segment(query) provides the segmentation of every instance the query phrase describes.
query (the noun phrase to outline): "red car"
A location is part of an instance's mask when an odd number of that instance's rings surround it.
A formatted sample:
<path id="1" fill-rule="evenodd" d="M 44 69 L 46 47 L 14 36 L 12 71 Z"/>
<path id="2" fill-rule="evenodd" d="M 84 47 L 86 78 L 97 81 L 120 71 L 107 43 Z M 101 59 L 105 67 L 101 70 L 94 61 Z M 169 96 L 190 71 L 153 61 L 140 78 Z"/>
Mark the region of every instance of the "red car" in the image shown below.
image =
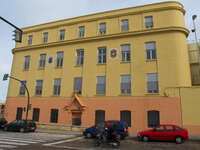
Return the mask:
<path id="1" fill-rule="evenodd" d="M 144 131 L 142 131 L 137 134 L 138 140 L 142 140 L 146 142 L 150 140 L 167 141 L 174 141 L 178 144 L 181 144 L 183 141 L 188 139 L 189 138 L 187 130 L 182 128 L 175 125 L 160 125 L 150 130 Z"/>

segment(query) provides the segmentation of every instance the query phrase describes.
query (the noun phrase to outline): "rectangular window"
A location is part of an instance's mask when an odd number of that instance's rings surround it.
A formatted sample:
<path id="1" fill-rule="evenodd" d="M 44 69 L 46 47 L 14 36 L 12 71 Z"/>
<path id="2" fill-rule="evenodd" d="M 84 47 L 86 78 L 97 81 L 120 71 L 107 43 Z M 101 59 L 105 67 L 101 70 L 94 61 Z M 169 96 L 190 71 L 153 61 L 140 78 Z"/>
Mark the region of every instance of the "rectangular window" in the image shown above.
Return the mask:
<path id="1" fill-rule="evenodd" d="M 77 94 L 81 94 L 82 92 L 82 77 L 78 77 L 74 78 L 74 93 L 75 91 L 76 89 Z"/>
<path id="2" fill-rule="evenodd" d="M 147 74 L 147 92 L 150 93 L 158 93 L 159 92 L 158 85 L 158 74 L 156 73 L 149 73 L 151 74 Z"/>
<path id="3" fill-rule="evenodd" d="M 60 40 L 64 40 L 65 38 L 65 30 L 60 30 Z"/>
<path id="4" fill-rule="evenodd" d="M 57 123 L 58 121 L 58 109 L 51 109 L 51 115 L 50 122 L 53 123 Z"/>
<path id="5" fill-rule="evenodd" d="M 129 29 L 129 24 L 128 19 L 124 19 L 126 20 L 122 20 L 121 23 L 121 31 L 128 31 Z"/>
<path id="6" fill-rule="evenodd" d="M 121 45 L 121 62 L 130 62 L 131 58 L 130 60 L 130 44 L 124 44 L 126 45 Z"/>
<path id="7" fill-rule="evenodd" d="M 42 90 L 43 84 L 43 80 L 37 80 L 36 83 L 36 87 L 35 94 L 38 95 L 42 95 Z"/>
<path id="8" fill-rule="evenodd" d="M 57 55 L 57 60 L 56 67 L 62 67 L 63 65 L 63 54 L 65 53 L 61 52 L 58 52 Z"/>
<path id="9" fill-rule="evenodd" d="M 153 17 L 152 16 L 149 16 L 145 17 L 145 27 L 148 28 L 152 28 L 153 26 Z"/>
<path id="10" fill-rule="evenodd" d="M 79 29 L 79 37 L 84 37 L 85 29 L 85 27 L 84 26 L 80 26 Z"/>
<path id="11" fill-rule="evenodd" d="M 78 50 L 77 49 L 77 53 L 76 64 L 78 66 L 83 65 L 84 59 L 84 50 L 82 49 Z"/>
<path id="12" fill-rule="evenodd" d="M 98 50 L 98 64 L 105 64 L 106 62 L 106 47 L 99 47 Z"/>
<path id="13" fill-rule="evenodd" d="M 146 45 L 146 56 L 147 60 L 152 60 L 157 59 L 156 52 L 156 42 L 147 42 Z"/>
<path id="14" fill-rule="evenodd" d="M 30 35 L 28 37 L 28 45 L 32 45 L 32 37 L 34 36 Z"/>
<path id="15" fill-rule="evenodd" d="M 121 94 L 130 94 L 131 92 L 131 76 L 129 75 L 121 75 Z"/>
<path id="16" fill-rule="evenodd" d="M 129 126 L 127 127 L 131 127 L 131 111 L 120 111 L 120 121 L 124 122 Z"/>
<path id="17" fill-rule="evenodd" d="M 147 115 L 148 119 L 148 127 L 151 128 L 156 126 L 160 124 L 160 112 L 155 110 L 151 110 L 153 111 L 148 111 L 147 113 L 148 117 Z"/>
<path id="18" fill-rule="evenodd" d="M 26 85 L 26 80 L 22 80 L 24 81 L 21 81 L 21 84 L 19 94 L 21 95 L 25 95 L 25 90 L 26 90 L 24 85 Z"/>
<path id="19" fill-rule="evenodd" d="M 23 108 L 19 107 L 18 106 L 16 116 L 16 120 L 22 120 L 22 118 Z"/>
<path id="20" fill-rule="evenodd" d="M 29 68 L 30 60 L 30 56 L 25 56 L 24 69 L 24 70 L 28 70 Z"/>
<path id="21" fill-rule="evenodd" d="M 96 94 L 105 94 L 106 86 L 106 77 L 104 76 L 98 76 L 97 79 L 96 92 Z"/>
<path id="22" fill-rule="evenodd" d="M 44 69 L 45 67 L 46 58 L 46 54 L 41 54 L 40 57 L 39 67 L 40 69 Z"/>
<path id="23" fill-rule="evenodd" d="M 48 41 L 48 32 L 44 32 L 46 33 L 43 33 L 43 43 L 47 43 Z"/>
<path id="24" fill-rule="evenodd" d="M 99 32 L 101 35 L 106 33 L 106 23 L 101 23 L 100 25 Z"/>
<path id="25" fill-rule="evenodd" d="M 56 95 L 60 95 L 61 81 L 61 79 L 57 78 L 59 79 L 55 79 L 54 82 L 54 87 L 53 94 Z"/>
<path id="26" fill-rule="evenodd" d="M 39 121 L 40 109 L 38 108 L 33 108 L 33 113 L 32 120 L 35 121 Z"/>

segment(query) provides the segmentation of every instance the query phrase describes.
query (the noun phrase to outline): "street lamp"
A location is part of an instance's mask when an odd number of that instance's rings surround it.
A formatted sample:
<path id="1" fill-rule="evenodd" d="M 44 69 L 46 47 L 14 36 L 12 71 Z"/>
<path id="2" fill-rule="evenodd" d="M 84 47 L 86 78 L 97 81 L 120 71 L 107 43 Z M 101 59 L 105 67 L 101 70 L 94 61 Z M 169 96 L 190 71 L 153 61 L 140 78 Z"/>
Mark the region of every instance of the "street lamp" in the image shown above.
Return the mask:
<path id="1" fill-rule="evenodd" d="M 23 81 L 11 76 L 8 75 L 10 74 L 4 74 L 3 81 L 7 80 L 9 78 L 13 79 L 20 82 L 25 88 L 27 92 L 28 100 L 27 104 L 26 117 L 26 122 L 28 119 L 28 112 L 30 108 L 31 104 L 30 103 L 30 97 L 28 89 L 26 85 L 26 83 L 25 85 Z"/>
<path id="2" fill-rule="evenodd" d="M 200 47 L 198 43 L 198 41 L 196 29 L 195 20 L 197 17 L 197 15 L 193 15 L 192 17 L 194 29 L 192 29 L 192 32 L 196 33 L 195 34 L 195 39 L 197 46 L 199 54 L 199 59 L 198 60 L 200 65 Z"/>

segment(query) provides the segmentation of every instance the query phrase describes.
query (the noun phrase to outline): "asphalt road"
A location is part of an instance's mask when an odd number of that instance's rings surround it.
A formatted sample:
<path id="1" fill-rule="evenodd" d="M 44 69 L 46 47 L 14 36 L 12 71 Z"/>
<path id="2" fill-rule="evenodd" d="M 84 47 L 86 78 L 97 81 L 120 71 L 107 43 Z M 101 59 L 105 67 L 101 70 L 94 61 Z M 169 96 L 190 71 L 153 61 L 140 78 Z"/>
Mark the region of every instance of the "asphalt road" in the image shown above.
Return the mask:
<path id="1" fill-rule="evenodd" d="M 102 144 L 100 147 L 96 147 L 93 139 L 86 139 L 77 134 L 73 135 L 73 133 L 68 134 L 54 133 L 43 133 L 39 132 L 31 133 L 7 132 L 6 132 L 0 131 L 0 150 L 34 150 L 63 150 L 61 149 L 70 150 L 103 150 L 116 149 L 118 148 L 113 148 L 109 145 Z M 135 138 L 130 137 L 125 140 L 121 141 L 120 150 L 174 150 L 200 150 L 200 139 L 192 140 L 185 141 L 183 144 L 176 144 L 173 142 L 151 142 L 143 143 L 145 142 L 140 142 Z"/>

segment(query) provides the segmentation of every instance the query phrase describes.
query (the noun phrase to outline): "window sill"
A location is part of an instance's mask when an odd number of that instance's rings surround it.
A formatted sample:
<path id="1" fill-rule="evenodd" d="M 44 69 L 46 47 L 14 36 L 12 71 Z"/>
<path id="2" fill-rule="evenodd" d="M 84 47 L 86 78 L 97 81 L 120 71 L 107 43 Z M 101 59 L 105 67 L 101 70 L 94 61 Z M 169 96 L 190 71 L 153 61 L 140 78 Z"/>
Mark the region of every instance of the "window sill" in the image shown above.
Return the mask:
<path id="1" fill-rule="evenodd" d="M 161 94 L 159 93 L 145 93 L 145 95 L 150 95 L 155 96 L 155 95 L 159 96 Z"/>
<path id="2" fill-rule="evenodd" d="M 56 65 L 55 69 L 62 69 L 64 67 L 60 66 L 62 67 L 57 67 Z"/>
<path id="3" fill-rule="evenodd" d="M 95 94 L 95 96 L 99 97 L 103 97 L 107 95 L 105 94 Z"/>
<path id="4" fill-rule="evenodd" d="M 146 62 L 152 62 L 157 61 L 157 59 L 147 59 Z"/>
<path id="5" fill-rule="evenodd" d="M 45 70 L 45 68 L 38 68 L 38 70 Z"/>
<path id="6" fill-rule="evenodd" d="M 23 71 L 29 71 L 29 69 L 23 69 Z"/>
<path id="7" fill-rule="evenodd" d="M 126 93 L 128 94 L 119 94 L 119 96 L 131 96 L 131 93 Z"/>
<path id="8" fill-rule="evenodd" d="M 131 63 L 131 61 L 120 61 L 120 64 Z"/>
<path id="9" fill-rule="evenodd" d="M 82 65 L 76 65 L 73 67 L 83 67 L 83 63 Z"/>
<path id="10" fill-rule="evenodd" d="M 97 63 L 97 65 L 106 65 L 106 63 Z"/>
<path id="11" fill-rule="evenodd" d="M 35 95 L 32 97 L 42 98 L 42 95 Z"/>

